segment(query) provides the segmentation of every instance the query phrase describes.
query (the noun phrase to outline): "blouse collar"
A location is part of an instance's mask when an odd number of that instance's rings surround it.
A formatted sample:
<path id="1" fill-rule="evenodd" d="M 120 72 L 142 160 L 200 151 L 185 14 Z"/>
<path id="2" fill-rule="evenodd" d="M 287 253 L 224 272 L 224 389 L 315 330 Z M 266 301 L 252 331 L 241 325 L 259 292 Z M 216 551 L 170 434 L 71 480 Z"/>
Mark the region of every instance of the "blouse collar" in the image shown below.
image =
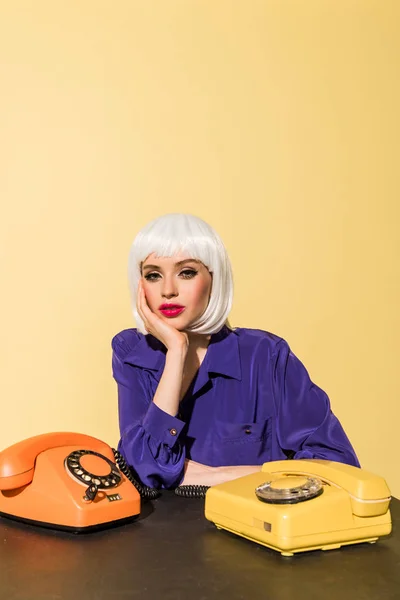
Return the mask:
<path id="1" fill-rule="evenodd" d="M 207 372 L 221 375 L 241 380 L 241 370 L 240 355 L 238 339 L 238 334 L 224 325 L 220 331 L 211 335 L 210 342 L 203 363 Z M 160 379 L 164 368 L 166 351 L 165 346 L 156 338 L 150 334 L 146 335 L 140 334 L 141 338 L 129 354 L 125 358 L 123 362 L 146 369 L 157 371 Z"/>

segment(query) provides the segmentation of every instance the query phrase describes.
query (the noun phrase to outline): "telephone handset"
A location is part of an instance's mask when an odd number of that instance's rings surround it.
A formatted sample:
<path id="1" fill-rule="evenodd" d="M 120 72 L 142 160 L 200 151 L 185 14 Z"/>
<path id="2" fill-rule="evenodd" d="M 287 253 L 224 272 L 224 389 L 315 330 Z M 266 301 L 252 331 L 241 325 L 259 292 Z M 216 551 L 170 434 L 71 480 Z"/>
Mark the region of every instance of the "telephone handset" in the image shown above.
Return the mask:
<path id="1" fill-rule="evenodd" d="M 0 515 L 14 519 L 54 528 L 71 530 L 78 533 L 128 521 L 140 514 L 140 494 L 133 484 L 132 477 L 128 471 L 115 464 L 115 451 L 105 443 L 95 438 L 82 434 L 62 432 L 40 435 L 24 440 L 0 452 Z M 124 460 L 119 456 L 120 465 Z"/>
<path id="2" fill-rule="evenodd" d="M 351 544 L 366 542 L 374 543 L 381 536 L 389 535 L 391 531 L 391 519 L 389 507 L 391 498 L 389 489 L 383 478 L 353 466 L 331 461 L 315 459 L 305 460 L 275 461 L 264 464 L 261 471 L 210 488 L 206 493 L 205 516 L 217 526 L 278 551 L 288 557 L 298 552 L 319 549 L 328 550 Z"/>

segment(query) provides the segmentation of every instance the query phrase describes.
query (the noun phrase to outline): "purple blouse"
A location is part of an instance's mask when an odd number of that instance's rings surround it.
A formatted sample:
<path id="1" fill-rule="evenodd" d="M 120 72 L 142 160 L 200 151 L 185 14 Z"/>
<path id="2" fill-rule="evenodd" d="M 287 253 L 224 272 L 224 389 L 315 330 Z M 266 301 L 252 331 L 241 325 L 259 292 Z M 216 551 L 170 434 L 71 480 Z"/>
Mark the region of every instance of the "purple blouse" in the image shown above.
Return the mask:
<path id="1" fill-rule="evenodd" d="M 183 478 L 184 460 L 188 458 L 210 466 L 235 465 L 260 465 L 266 462 L 288 458 L 321 458 L 359 466 L 356 455 L 340 423 L 331 411 L 329 399 L 325 392 L 312 382 L 304 366 L 291 351 L 286 341 L 270 333 L 261 330 L 241 328 L 231 330 L 224 326 L 219 333 L 212 335 L 205 357 L 175 416 L 167 414 L 152 402 L 165 365 L 166 348 L 154 336 L 141 334 L 135 329 L 124 330 L 113 338 L 113 375 L 118 385 L 119 419 L 121 437 L 118 448 L 129 464 L 133 466 L 143 483 L 152 487 L 170 488 L 179 485 Z"/>

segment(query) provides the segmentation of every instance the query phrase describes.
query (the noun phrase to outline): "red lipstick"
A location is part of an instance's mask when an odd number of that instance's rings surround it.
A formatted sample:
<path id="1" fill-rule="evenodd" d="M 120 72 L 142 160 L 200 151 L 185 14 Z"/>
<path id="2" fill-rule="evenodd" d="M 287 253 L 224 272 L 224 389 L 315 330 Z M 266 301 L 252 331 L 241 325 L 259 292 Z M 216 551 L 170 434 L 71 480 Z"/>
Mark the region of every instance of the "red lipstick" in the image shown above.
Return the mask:
<path id="1" fill-rule="evenodd" d="M 185 307 L 181 305 L 174 303 L 169 304 L 165 303 L 159 307 L 160 312 L 165 316 L 170 318 L 175 317 L 182 313 L 185 309 Z"/>

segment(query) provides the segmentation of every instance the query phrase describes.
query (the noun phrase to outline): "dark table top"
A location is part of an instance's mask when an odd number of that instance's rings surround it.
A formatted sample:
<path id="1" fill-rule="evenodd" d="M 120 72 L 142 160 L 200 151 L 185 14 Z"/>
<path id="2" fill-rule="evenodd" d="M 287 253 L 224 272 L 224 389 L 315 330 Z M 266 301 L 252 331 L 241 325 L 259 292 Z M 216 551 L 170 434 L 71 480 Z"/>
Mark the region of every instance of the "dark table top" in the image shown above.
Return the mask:
<path id="1" fill-rule="evenodd" d="M 316 600 L 333 598 L 341 600 L 400 600 L 400 500 L 392 500 L 393 532 L 390 537 L 379 540 L 375 545 L 365 544 L 344 547 L 339 550 L 306 552 L 287 559 L 269 549 L 224 531 L 219 531 L 204 516 L 204 500 L 179 498 L 171 492 L 164 492 L 160 499 L 143 505 L 141 516 L 136 522 L 116 528 L 84 535 L 77 535 L 38 528 L 0 518 L 0 598 L 10 600 L 126 600 L 132 598 L 144 598 L 170 600 L 207 600 L 228 598 L 232 600 L 259 598 L 275 600 Z"/>

